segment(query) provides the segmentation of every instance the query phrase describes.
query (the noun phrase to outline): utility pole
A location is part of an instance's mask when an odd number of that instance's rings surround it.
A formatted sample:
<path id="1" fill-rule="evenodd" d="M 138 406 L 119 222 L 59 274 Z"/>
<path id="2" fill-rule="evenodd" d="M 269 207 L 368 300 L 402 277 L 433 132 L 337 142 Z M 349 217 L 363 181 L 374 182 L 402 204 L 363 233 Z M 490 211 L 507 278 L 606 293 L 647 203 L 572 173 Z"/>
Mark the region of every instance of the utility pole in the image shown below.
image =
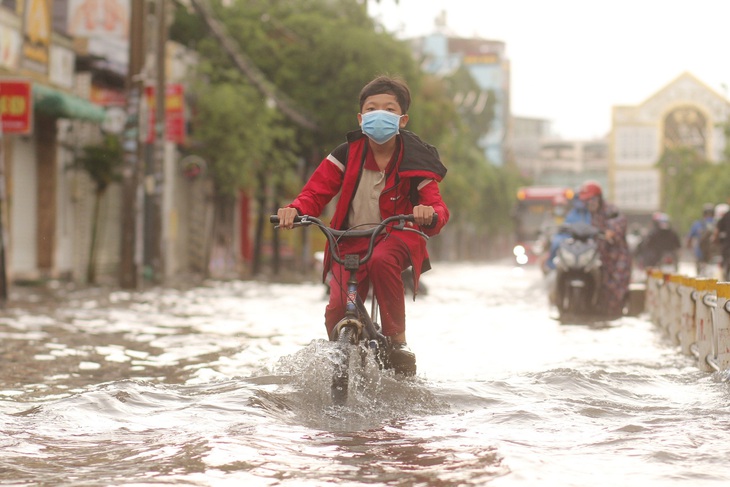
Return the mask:
<path id="1" fill-rule="evenodd" d="M 144 278 L 156 284 L 162 283 L 164 275 L 162 253 L 162 202 L 165 142 L 165 102 L 166 98 L 165 79 L 165 49 L 167 34 L 166 0 L 149 0 L 149 5 L 155 8 L 147 24 L 151 34 L 146 47 L 148 60 L 146 88 L 151 90 L 153 102 L 144 105 L 154 116 L 146 120 L 154 120 L 154 126 L 147 127 L 145 144 L 144 224 L 144 243 L 143 250 Z"/>
<path id="2" fill-rule="evenodd" d="M 7 220 L 5 216 L 7 212 L 6 183 L 5 176 L 5 157 L 3 133 L 2 127 L 0 124 L 0 308 L 5 309 L 8 297 L 8 289 L 6 259 L 7 235 L 6 224 Z"/>
<path id="3" fill-rule="evenodd" d="M 216 39 L 236 66 L 239 72 L 246 76 L 256 88 L 267 100 L 271 100 L 278 109 L 290 120 L 300 126 L 313 132 L 318 132 L 319 128 L 312 118 L 298 108 L 280 92 L 274 86 L 257 67 L 238 47 L 236 43 L 226 32 L 225 26 L 217 20 L 205 0 L 189 0 L 195 11 L 202 17 L 210 32 Z"/>
<path id="4" fill-rule="evenodd" d="M 151 176 L 153 181 L 152 190 L 149 200 L 150 204 L 149 249 L 149 255 L 147 261 L 151 268 L 152 281 L 160 284 L 164 278 L 164 267 L 162 247 L 163 242 L 162 235 L 163 220 L 162 213 L 162 196 L 164 185 L 164 164 L 166 137 L 165 127 L 166 123 L 166 75 L 165 71 L 166 63 L 167 19 L 167 9 L 166 0 L 156 0 L 156 7 L 155 11 L 157 27 L 156 31 L 155 54 L 156 74 L 155 79 L 155 124 L 154 131 L 155 135 Z"/>
<path id="5" fill-rule="evenodd" d="M 143 80 L 142 71 L 144 66 L 145 38 L 146 0 L 131 0 L 130 34 L 129 57 L 127 84 L 127 122 L 124 133 L 124 161 L 122 189 L 121 247 L 120 266 L 120 287 L 128 289 L 137 289 L 139 282 L 140 261 L 138 213 L 140 209 L 139 187 L 142 156 L 140 138 L 140 105 L 143 93 Z"/>

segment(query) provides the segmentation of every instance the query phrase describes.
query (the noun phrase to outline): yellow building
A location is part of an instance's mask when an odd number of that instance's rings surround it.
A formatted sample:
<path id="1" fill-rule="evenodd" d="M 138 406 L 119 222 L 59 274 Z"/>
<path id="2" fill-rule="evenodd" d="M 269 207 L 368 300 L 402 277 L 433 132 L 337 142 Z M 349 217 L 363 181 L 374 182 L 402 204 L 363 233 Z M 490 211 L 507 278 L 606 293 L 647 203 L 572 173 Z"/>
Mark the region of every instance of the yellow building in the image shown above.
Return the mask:
<path id="1" fill-rule="evenodd" d="M 682 146 L 693 148 L 707 160 L 720 161 L 726 144 L 722 126 L 730 115 L 730 103 L 726 98 L 710 88 L 690 73 L 685 72 L 640 104 L 635 106 L 614 106 L 612 112 L 612 127 L 609 145 L 609 199 L 627 213 L 644 214 L 661 210 L 662 192 L 661 174 L 656 165 L 665 149 Z"/>

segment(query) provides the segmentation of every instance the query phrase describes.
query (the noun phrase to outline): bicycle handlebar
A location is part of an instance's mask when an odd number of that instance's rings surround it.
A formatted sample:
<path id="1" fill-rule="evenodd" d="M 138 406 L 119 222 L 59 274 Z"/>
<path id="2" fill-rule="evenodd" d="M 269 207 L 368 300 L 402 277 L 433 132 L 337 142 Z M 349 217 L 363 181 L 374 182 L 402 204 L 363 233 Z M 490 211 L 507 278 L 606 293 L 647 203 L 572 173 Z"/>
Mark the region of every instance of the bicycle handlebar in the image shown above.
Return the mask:
<path id="1" fill-rule="evenodd" d="M 344 265 L 344 260 L 338 255 L 337 248 L 337 240 L 341 238 L 370 237 L 368 252 L 359 261 L 359 265 L 366 263 L 371 257 L 377 236 L 381 234 L 389 224 L 396 221 L 401 222 L 391 228 L 396 230 L 416 232 L 425 239 L 429 239 L 428 235 L 421 231 L 413 228 L 409 228 L 405 226 L 405 222 L 414 222 L 414 216 L 402 214 L 389 217 L 373 227 L 368 229 L 358 229 L 339 230 L 329 227 L 316 217 L 305 215 L 299 216 L 295 216 L 293 224 L 301 226 L 315 225 L 320 229 L 327 239 L 330 247 L 332 259 L 338 263 Z M 269 219 L 272 224 L 279 224 L 279 217 L 271 214 Z M 437 221 L 438 215 L 434 213 L 432 221 L 432 226 Z"/>

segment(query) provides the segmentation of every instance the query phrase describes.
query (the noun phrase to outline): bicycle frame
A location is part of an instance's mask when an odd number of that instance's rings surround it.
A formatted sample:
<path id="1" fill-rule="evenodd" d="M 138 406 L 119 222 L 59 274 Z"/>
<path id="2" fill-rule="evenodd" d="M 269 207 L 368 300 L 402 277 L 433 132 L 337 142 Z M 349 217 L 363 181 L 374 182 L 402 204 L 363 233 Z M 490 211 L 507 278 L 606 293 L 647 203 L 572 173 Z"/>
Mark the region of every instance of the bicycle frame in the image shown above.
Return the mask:
<path id="1" fill-rule="evenodd" d="M 376 322 L 378 306 L 374 292 L 372 298 L 372 312 L 368 313 L 363 300 L 358 291 L 357 270 L 369 261 L 372 256 L 377 237 L 389 226 L 395 230 L 416 232 L 427 240 L 427 235 L 419 230 L 406 227 L 406 222 L 414 222 L 414 215 L 398 215 L 387 218 L 380 223 L 369 229 L 336 230 L 327 226 L 317 218 L 305 215 L 295 217 L 294 225 L 316 225 L 328 240 L 331 259 L 342 265 L 348 273 L 346 288 L 346 304 L 345 315 L 335 326 L 329 339 L 337 344 L 339 354 L 335 362 L 331 389 L 332 399 L 335 404 L 342 405 L 347 401 L 348 390 L 350 353 L 353 345 L 357 345 L 363 340 L 367 342 L 367 348 L 372 354 L 379 368 L 390 368 L 389 353 L 390 339 L 382 334 Z M 362 258 L 357 254 L 346 254 L 343 258 L 338 254 L 338 239 L 348 237 L 365 237 L 370 239 L 368 249 Z M 272 215 L 270 219 L 271 223 L 279 224 L 278 216 Z M 398 220 L 398 225 L 389 225 Z M 434 223 L 438 215 L 434 215 Z"/>
<path id="2" fill-rule="evenodd" d="M 346 307 L 345 316 L 337 324 L 333 330 L 329 340 L 337 341 L 341 329 L 345 326 L 355 326 L 357 330 L 355 336 L 358 342 L 360 338 L 365 338 L 368 342 L 370 349 L 377 349 L 379 345 L 386 345 L 387 339 L 380 331 L 376 324 L 377 316 L 377 300 L 373 294 L 372 299 L 371 313 L 367 312 L 364 301 L 358 292 L 358 288 L 357 271 L 362 264 L 357 254 L 348 254 L 344 256 L 344 266 L 349 275 L 346 285 Z"/>
<path id="3" fill-rule="evenodd" d="M 406 223 L 415 221 L 413 215 L 395 215 L 387 218 L 370 229 L 358 229 L 338 230 L 329 227 L 316 217 L 305 215 L 295 217 L 295 225 L 301 226 L 316 225 L 327 239 L 332 260 L 344 266 L 349 275 L 346 287 L 347 296 L 345 317 L 334 327 L 332 340 L 336 340 L 342 326 L 351 325 L 357 326 L 357 337 L 358 341 L 364 336 L 369 342 L 369 346 L 373 347 L 373 339 L 382 344 L 387 344 L 387 339 L 378 329 L 375 324 L 377 309 L 377 302 L 373 296 L 372 312 L 368 313 L 363 302 L 357 291 L 358 283 L 356 274 L 358 269 L 371 259 L 377 237 L 387 228 L 400 231 L 409 231 L 417 233 L 427 240 L 429 237 L 421 231 L 413 228 L 406 227 Z M 358 254 L 346 254 L 343 258 L 339 255 L 337 242 L 342 238 L 355 238 L 358 237 L 370 238 L 367 252 L 361 259 Z M 279 219 L 275 214 L 270 217 L 270 223 L 279 224 Z M 434 221 L 438 216 L 434 214 Z M 395 222 L 399 223 L 391 226 Z"/>

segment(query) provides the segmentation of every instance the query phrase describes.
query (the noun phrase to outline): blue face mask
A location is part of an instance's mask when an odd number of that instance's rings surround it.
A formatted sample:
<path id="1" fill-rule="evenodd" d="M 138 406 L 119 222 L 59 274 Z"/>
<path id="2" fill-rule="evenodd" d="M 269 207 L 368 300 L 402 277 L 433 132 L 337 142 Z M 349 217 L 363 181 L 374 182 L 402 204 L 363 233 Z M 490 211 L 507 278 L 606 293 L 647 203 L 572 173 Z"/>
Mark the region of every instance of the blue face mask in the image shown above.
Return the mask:
<path id="1" fill-rule="evenodd" d="M 399 123 L 401 116 L 394 113 L 383 110 L 376 110 L 362 114 L 362 120 L 361 129 L 369 138 L 378 144 L 384 144 L 399 133 Z"/>

